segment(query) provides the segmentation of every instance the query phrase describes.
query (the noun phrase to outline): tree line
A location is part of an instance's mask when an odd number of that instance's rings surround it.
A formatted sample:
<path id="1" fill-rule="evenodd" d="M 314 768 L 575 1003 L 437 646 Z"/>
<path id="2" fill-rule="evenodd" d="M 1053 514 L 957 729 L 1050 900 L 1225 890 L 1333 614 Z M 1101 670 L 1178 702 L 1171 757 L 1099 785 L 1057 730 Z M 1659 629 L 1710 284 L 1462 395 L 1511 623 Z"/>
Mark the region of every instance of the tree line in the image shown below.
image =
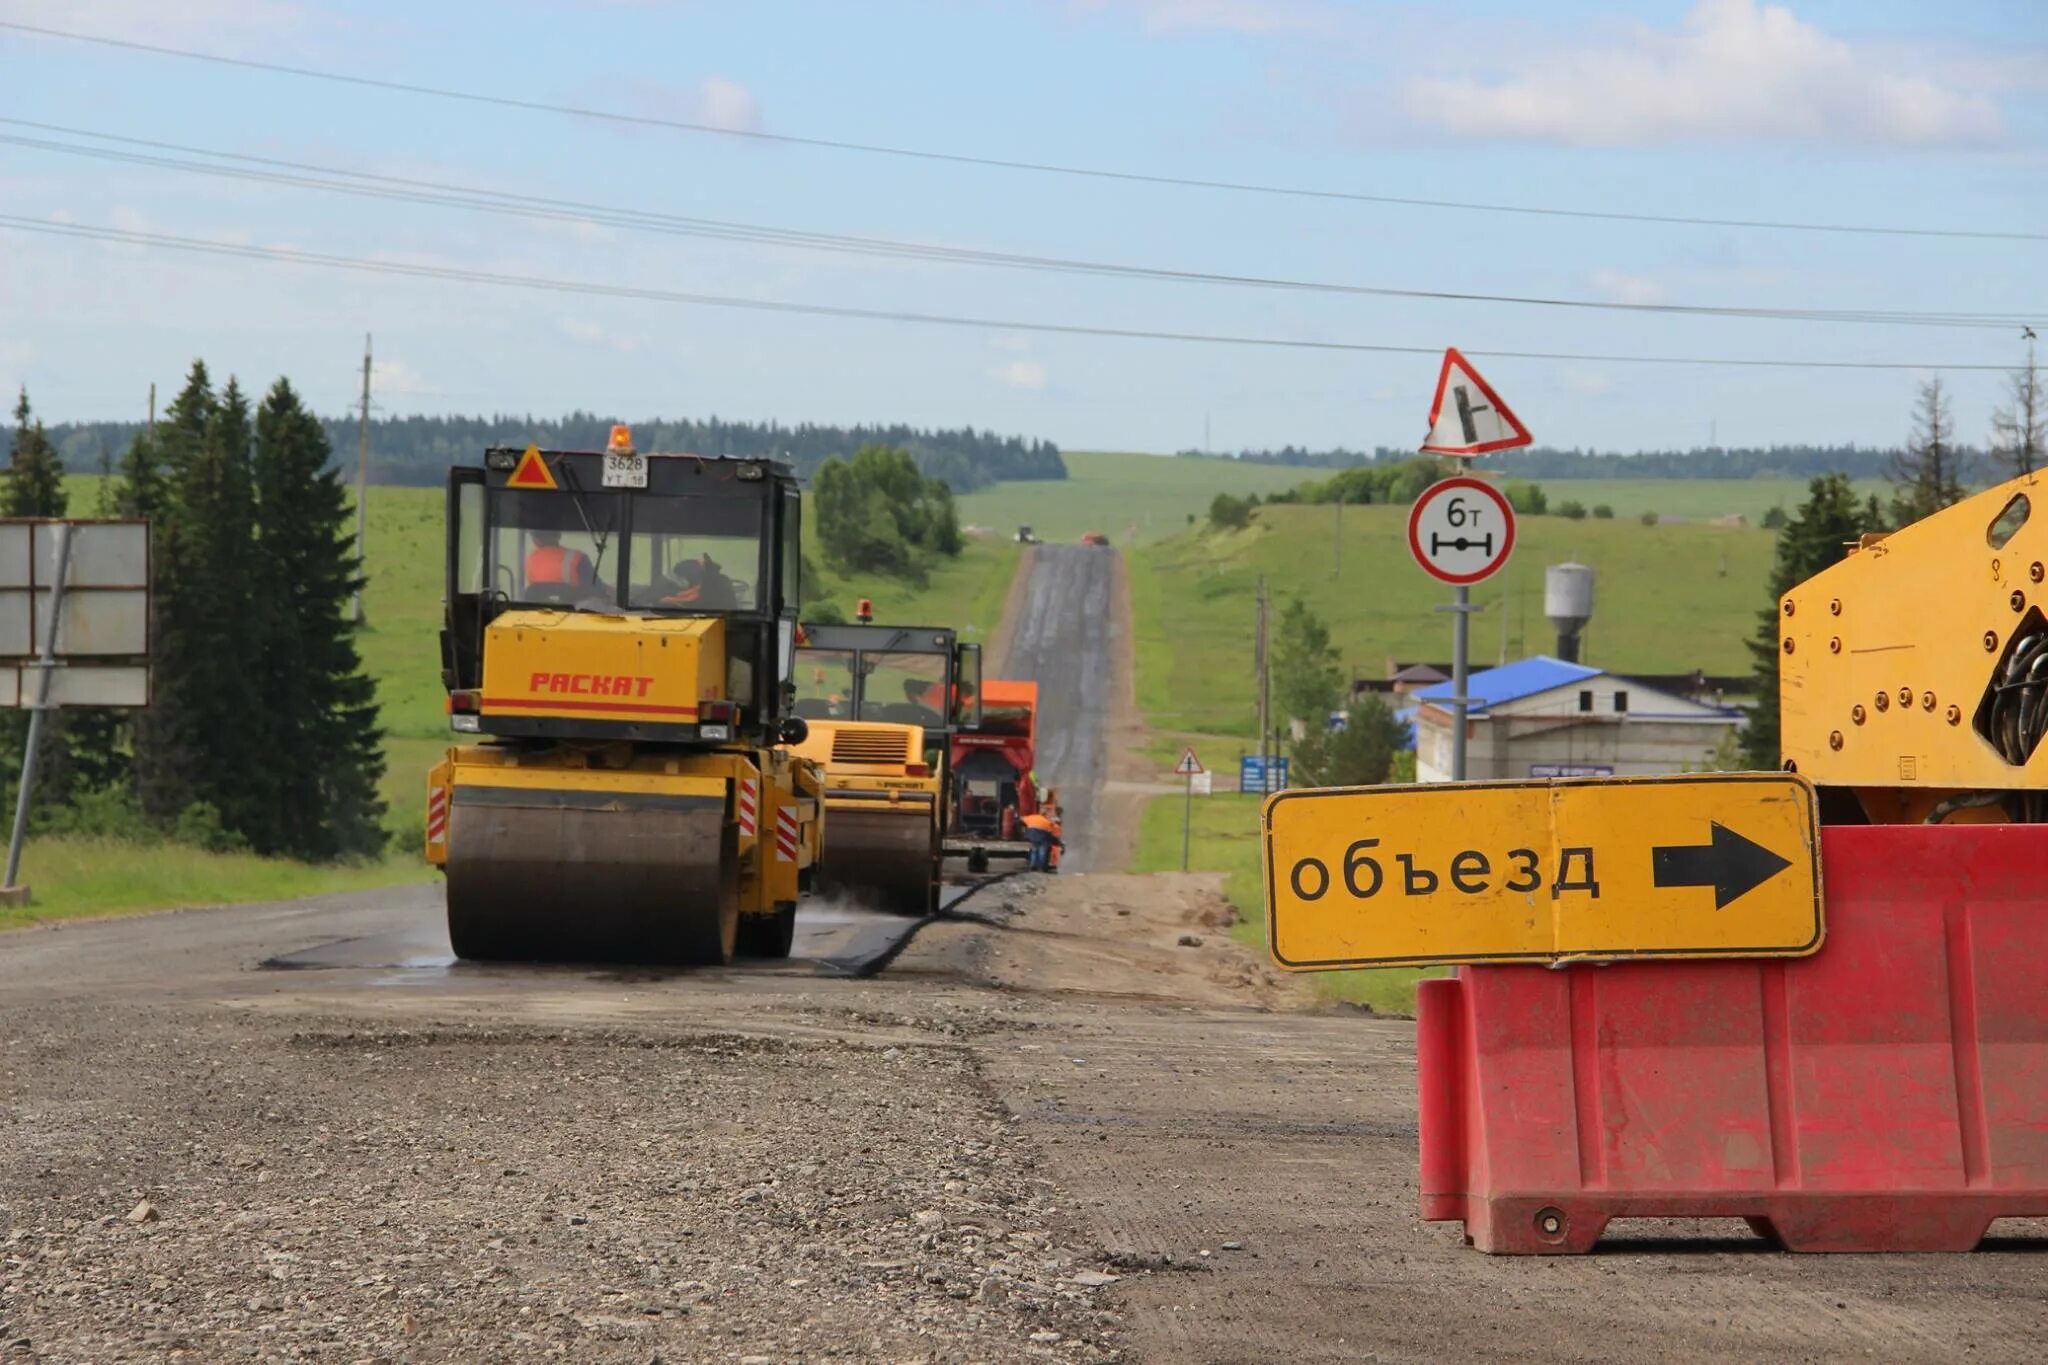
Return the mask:
<path id="1" fill-rule="evenodd" d="M 1710 447 L 1663 451 L 1605 452 L 1540 446 L 1488 455 L 1484 463 L 1488 470 L 1526 479 L 1654 479 L 1725 480 L 1757 478 L 1812 478 L 1832 471 L 1863 479 L 1884 477 L 1897 452 L 1897 448 L 1845 446 L 1792 445 L 1733 449 Z M 1318 453 L 1284 446 L 1280 451 L 1251 450 L 1215 457 L 1247 463 L 1313 469 L 1396 468 L 1417 457 L 1413 449 L 1379 447 L 1369 451 L 1332 450 Z M 1991 450 L 1961 446 L 1957 453 L 1973 470 L 1996 468 Z M 1183 457 L 1203 458 L 1201 452 L 1183 451 Z"/>
<path id="2" fill-rule="evenodd" d="M 646 450 L 687 451 L 704 455 L 769 455 L 789 460 L 803 477 L 811 477 L 827 460 L 871 444 L 907 451 L 923 474 L 945 480 L 955 491 L 969 491 L 996 482 L 1065 479 L 1065 462 L 1054 443 L 973 429 L 921 429 L 902 424 L 850 426 L 737 422 L 712 417 L 699 421 L 650 420 L 631 424 L 637 443 Z M 603 449 L 614 419 L 580 411 L 556 419 L 520 415 L 374 417 L 370 425 L 370 478 L 379 484 L 439 485 L 452 464 L 474 462 L 488 446 L 522 446 L 532 441 L 546 448 Z M 108 453 L 128 448 L 142 424 L 89 422 L 55 424 L 47 433 L 67 467 L 80 473 L 97 470 Z M 353 417 L 317 419 L 329 444 L 352 466 L 358 444 L 358 420 Z"/>
<path id="3" fill-rule="evenodd" d="M 43 728 L 34 811 L 46 831 L 173 839 L 322 861 L 379 852 L 386 841 L 377 786 L 384 768 L 373 686 L 362 668 L 347 607 L 360 582 L 350 524 L 351 508 L 323 425 L 282 377 L 255 407 L 233 377 L 217 390 L 203 362 L 196 362 L 160 422 L 134 429 L 90 508 L 71 507 L 54 432 L 34 418 L 25 391 L 18 402 L 0 508 L 10 517 L 145 517 L 152 523 L 151 704 L 138 710 L 85 709 L 53 712 Z M 27 718 L 17 712 L 0 745 L 0 764 L 11 790 L 20 773 Z"/>
<path id="4" fill-rule="evenodd" d="M 1716 447 L 1619 453 L 1538 446 L 1496 453 L 1486 458 L 1488 472 L 1523 478 L 1689 479 L 1818 478 L 1837 473 L 1852 479 L 1889 478 L 1926 457 L 1910 443 L 1897 448 L 1797 444 L 1739 448 Z M 1938 427 L 1944 476 L 1960 486 L 2023 474 L 2048 465 L 2048 401 L 2030 338 L 2027 360 L 2007 376 L 2004 395 L 1989 414 L 1987 443 L 1980 448 L 1959 442 L 1947 392 L 1938 375 L 1921 388 L 1921 403 L 1939 407 L 1938 422 L 1926 411 L 1916 413 L 1916 433 Z M 1380 492 L 1391 484 L 1405 488 L 1418 459 L 1412 450 L 1376 446 L 1370 453 L 1342 448 L 1320 452 L 1289 445 L 1276 450 L 1244 450 L 1222 457 L 1245 463 L 1339 469 L 1347 472 L 1319 486 L 1332 490 L 1325 500 L 1351 503 L 1393 499 L 1351 495 Z M 1205 453 L 1185 449 L 1180 456 L 1199 458 Z"/>

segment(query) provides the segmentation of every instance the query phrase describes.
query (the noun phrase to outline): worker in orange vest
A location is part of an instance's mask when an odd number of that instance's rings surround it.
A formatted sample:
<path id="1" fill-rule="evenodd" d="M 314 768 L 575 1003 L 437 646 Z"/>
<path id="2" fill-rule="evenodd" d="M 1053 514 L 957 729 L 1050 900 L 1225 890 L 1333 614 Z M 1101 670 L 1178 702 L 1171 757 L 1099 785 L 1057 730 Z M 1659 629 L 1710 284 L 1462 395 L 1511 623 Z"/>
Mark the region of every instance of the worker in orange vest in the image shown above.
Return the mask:
<path id="1" fill-rule="evenodd" d="M 587 586 L 593 582 L 594 576 L 590 559 L 581 552 L 563 547 L 560 543 L 560 532 L 549 529 L 535 529 L 531 533 L 535 546 L 526 559 L 526 578 L 529 586 L 546 585 Z"/>
<path id="2" fill-rule="evenodd" d="M 1042 809 L 1023 816 L 1022 821 L 1026 839 L 1030 846 L 1028 870 L 1049 872 L 1057 869 L 1057 849 L 1063 847 L 1059 833 L 1059 825 Z"/>

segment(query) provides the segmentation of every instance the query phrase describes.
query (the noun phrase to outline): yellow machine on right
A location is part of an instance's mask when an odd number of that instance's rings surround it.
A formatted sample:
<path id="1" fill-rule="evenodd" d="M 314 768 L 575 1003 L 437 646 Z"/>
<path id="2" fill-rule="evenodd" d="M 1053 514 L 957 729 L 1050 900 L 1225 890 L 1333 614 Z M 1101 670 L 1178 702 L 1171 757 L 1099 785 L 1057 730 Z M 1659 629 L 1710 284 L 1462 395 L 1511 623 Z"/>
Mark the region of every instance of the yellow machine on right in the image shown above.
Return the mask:
<path id="1" fill-rule="evenodd" d="M 1820 787 L 1826 823 L 2039 823 L 2048 815 L 2048 640 L 2048 480 L 2029 474 L 1987 490 L 1886 536 L 1866 536 L 1844 560 L 1792 589 L 1780 601 L 1782 764 Z"/>

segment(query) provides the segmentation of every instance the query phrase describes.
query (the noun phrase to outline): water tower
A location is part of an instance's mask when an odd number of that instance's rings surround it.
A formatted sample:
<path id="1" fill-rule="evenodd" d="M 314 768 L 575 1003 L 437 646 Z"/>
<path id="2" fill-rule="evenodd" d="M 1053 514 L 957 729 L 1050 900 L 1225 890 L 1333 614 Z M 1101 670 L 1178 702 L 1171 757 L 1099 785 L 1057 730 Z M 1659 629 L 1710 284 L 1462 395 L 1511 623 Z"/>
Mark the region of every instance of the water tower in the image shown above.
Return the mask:
<path id="1" fill-rule="evenodd" d="M 1556 656 L 1567 662 L 1579 662 L 1581 634 L 1593 611 L 1595 570 L 1589 566 L 1570 562 L 1546 568 L 1544 612 L 1558 632 Z"/>

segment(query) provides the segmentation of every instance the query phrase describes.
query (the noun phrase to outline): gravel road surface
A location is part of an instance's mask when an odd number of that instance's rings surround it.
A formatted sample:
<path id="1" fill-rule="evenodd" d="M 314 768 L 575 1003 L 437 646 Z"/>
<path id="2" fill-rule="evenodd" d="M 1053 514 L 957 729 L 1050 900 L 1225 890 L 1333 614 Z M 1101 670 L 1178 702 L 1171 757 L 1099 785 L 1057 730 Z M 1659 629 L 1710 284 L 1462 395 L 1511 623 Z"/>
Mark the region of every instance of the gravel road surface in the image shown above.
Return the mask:
<path id="1" fill-rule="evenodd" d="M 431 891 L 72 925 L 0 936 L 0 1360 L 1121 1360 L 1746 1359 L 2033 1360 L 2048 1332 L 2048 1224 L 2003 1226 L 1994 1249 L 1963 1257 L 1794 1257 L 1771 1252 L 1736 1225 L 1624 1227 L 1599 1256 L 1564 1260 L 1483 1257 L 1416 1215 L 1412 1029 L 1403 1021 L 1301 1012 L 1300 987 L 1228 940 L 1213 878 L 1087 875 L 1002 882 L 963 908 L 978 917 L 928 926 L 882 977 L 860 982 L 794 968 L 677 973 L 472 968 L 419 959 L 264 968 L 334 942 L 429 944 L 439 908 Z"/>
<path id="2" fill-rule="evenodd" d="M 0 1361 L 859 1361 L 2038 1360 L 2048 1335 L 2048 1221 L 2002 1223 L 1989 1249 L 1964 1257 L 1795 1257 L 1774 1252 L 1737 1224 L 1624 1224 L 1589 1258 L 1494 1258 L 1464 1248 L 1457 1227 L 1417 1221 L 1413 1030 L 1408 1022 L 1315 1010 L 1304 986 L 1233 942 L 1216 878 L 1080 872 L 1128 837 L 1118 795 L 1128 645 L 1111 552 L 1046 546 L 1025 585 L 1008 668 L 1042 683 L 1040 772 L 1067 800 L 1073 875 L 1018 877 L 985 887 L 866 980 L 838 970 L 896 947 L 905 924 L 841 907 L 805 906 L 795 961 L 692 972 L 488 968 L 450 962 L 437 888 L 29 929 L 0 938 Z"/>

